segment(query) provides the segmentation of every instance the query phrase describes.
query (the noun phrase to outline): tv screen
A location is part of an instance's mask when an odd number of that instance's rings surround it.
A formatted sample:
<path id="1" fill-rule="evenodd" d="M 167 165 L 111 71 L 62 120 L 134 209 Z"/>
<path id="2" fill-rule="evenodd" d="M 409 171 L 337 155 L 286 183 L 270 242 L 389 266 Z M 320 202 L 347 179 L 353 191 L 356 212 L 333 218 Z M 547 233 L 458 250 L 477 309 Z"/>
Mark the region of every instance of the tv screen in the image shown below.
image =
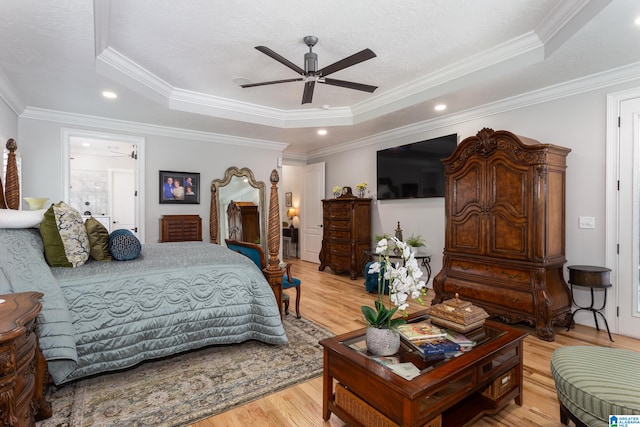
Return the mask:
<path id="1" fill-rule="evenodd" d="M 377 198 L 381 200 L 419 198 L 444 197 L 444 168 L 441 160 L 450 156 L 456 148 L 458 140 L 457 133 L 445 136 L 377 151 Z"/>

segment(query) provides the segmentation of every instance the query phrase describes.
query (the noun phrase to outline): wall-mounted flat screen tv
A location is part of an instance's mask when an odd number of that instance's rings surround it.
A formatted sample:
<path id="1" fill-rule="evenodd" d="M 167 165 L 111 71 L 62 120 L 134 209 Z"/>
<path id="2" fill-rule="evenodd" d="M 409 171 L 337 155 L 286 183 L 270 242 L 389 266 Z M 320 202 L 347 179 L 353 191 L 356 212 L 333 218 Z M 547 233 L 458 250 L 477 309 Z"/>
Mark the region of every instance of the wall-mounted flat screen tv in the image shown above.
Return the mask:
<path id="1" fill-rule="evenodd" d="M 444 168 L 441 160 L 450 156 L 456 148 L 458 140 L 457 133 L 440 137 L 377 151 L 377 196 L 378 200 L 444 197 Z"/>

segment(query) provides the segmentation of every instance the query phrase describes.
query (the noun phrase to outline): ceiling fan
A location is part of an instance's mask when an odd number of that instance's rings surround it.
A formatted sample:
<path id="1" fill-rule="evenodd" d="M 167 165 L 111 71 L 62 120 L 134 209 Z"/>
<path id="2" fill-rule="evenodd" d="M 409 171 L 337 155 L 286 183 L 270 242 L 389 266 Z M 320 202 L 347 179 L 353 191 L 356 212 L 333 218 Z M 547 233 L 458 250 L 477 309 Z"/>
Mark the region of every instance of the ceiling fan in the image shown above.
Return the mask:
<path id="1" fill-rule="evenodd" d="M 316 82 L 341 87 L 373 93 L 378 87 L 364 84 L 341 80 L 327 78 L 328 75 L 359 63 L 376 57 L 375 53 L 369 49 L 365 49 L 361 51 L 318 70 L 317 54 L 312 51 L 319 39 L 314 36 L 307 36 L 303 38 L 304 43 L 309 47 L 309 52 L 304 55 L 304 69 L 298 66 L 272 50 L 264 46 L 255 46 L 256 49 L 300 74 L 302 77 L 296 78 L 263 82 L 258 83 L 242 84 L 241 87 L 245 88 L 259 86 L 283 83 L 299 81 L 304 81 L 305 85 L 302 100 L 302 104 L 311 103 Z"/>

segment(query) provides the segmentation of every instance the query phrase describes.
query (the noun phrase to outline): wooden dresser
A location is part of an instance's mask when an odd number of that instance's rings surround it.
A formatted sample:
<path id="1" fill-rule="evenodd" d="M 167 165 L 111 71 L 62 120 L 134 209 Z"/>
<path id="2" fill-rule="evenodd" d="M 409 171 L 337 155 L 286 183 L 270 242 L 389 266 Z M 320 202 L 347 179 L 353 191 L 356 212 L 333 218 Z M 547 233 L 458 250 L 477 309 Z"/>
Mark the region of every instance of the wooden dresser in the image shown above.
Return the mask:
<path id="1" fill-rule="evenodd" d="M 445 203 L 446 227 L 443 269 L 434 279 L 434 305 L 459 293 L 460 298 L 481 306 L 488 312 L 508 322 L 526 322 L 536 328 L 536 333 L 541 339 L 553 341 L 555 337 L 554 324 L 565 325 L 570 318 L 571 296 L 563 275 L 565 259 L 565 180 L 566 158 L 570 149 L 517 136 L 507 131 L 495 131 L 486 128 L 461 142 L 451 156 L 443 161 L 445 168 Z"/>
<path id="2" fill-rule="evenodd" d="M 197 215 L 163 215 L 160 220 L 160 238 L 159 242 L 171 242 L 194 241 L 202 241 L 202 219 Z"/>
<path id="3" fill-rule="evenodd" d="M 35 292 L 20 293 L 1 295 L 0 312 L 0 419 L 5 426 L 35 426 L 35 421 L 50 417 L 52 413 L 51 405 L 44 399 L 44 388 L 48 378 L 47 365 L 39 347 L 36 329 L 36 318 L 42 308 L 39 300 L 44 294 Z"/>
<path id="4" fill-rule="evenodd" d="M 323 234 L 322 247 L 319 255 L 320 261 L 319 271 L 323 271 L 327 266 L 336 273 L 349 272 L 352 280 L 362 275 L 365 263 L 365 252 L 372 246 L 371 225 L 371 198 L 354 198 L 351 194 L 333 199 L 323 199 Z"/>

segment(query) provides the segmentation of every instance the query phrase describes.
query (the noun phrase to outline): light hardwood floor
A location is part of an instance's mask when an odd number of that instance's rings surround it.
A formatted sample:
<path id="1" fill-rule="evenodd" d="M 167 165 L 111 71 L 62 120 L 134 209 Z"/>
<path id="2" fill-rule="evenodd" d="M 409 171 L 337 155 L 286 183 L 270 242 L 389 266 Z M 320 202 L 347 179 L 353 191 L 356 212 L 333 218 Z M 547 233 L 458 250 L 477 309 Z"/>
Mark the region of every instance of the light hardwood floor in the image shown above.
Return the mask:
<path id="1" fill-rule="evenodd" d="M 513 402 L 497 415 L 492 417 L 485 416 L 473 425 L 478 426 L 563 426 L 559 421 L 559 412 L 554 383 L 550 373 L 549 361 L 552 352 L 559 347 L 573 345 L 595 345 L 631 349 L 640 352 L 640 341 L 613 334 L 614 344 L 609 341 L 606 331 L 598 331 L 594 328 L 578 325 L 570 331 L 558 327 L 555 342 L 548 342 L 537 339 L 532 328 L 522 325 L 530 334 L 524 340 L 524 391 L 523 406 L 519 407 Z M 317 264 L 296 260 L 286 260 L 292 263 L 293 275 L 302 279 L 301 315 L 338 334 L 365 327 L 359 306 L 372 304 L 375 296 L 364 291 L 364 279 L 350 280 L 348 275 L 335 275 L 328 269 L 319 273 Z M 319 377 L 194 424 L 193 427 L 234 427 L 238 426 L 267 427 L 345 426 L 343 422 L 333 414 L 328 422 L 322 420 L 322 379 Z M 412 302 L 409 312 L 413 312 L 427 307 L 434 293 L 430 290 L 423 306 Z M 289 316 L 295 315 L 292 311 Z"/>

